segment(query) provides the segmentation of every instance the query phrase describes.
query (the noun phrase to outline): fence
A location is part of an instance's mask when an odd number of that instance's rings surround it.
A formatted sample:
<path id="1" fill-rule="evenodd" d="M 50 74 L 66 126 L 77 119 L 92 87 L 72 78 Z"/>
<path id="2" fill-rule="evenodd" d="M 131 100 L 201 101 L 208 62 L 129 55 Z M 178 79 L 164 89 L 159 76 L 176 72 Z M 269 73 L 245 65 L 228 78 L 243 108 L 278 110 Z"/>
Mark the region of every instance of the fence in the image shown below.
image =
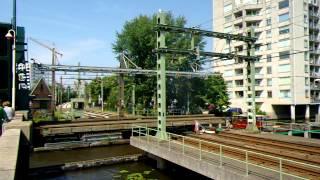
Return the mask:
<path id="1" fill-rule="evenodd" d="M 273 172 L 278 174 L 279 179 L 283 179 L 284 177 L 288 177 L 298 179 L 309 179 L 292 174 L 288 173 L 283 167 L 285 163 L 295 167 L 306 167 L 312 169 L 316 169 L 319 173 L 320 169 L 320 166 L 317 166 L 295 161 L 255 152 L 242 149 L 217 143 L 206 141 L 199 139 L 175 134 L 166 132 L 163 137 L 168 137 L 165 139 L 161 139 L 155 135 L 158 133 L 164 133 L 154 129 L 141 126 L 133 125 L 132 128 L 132 136 L 137 135 L 140 140 L 145 140 L 148 144 L 154 142 L 159 146 L 167 148 L 168 151 L 177 151 L 183 154 L 183 156 L 188 156 L 193 158 L 197 160 L 204 160 L 209 163 L 213 165 L 218 163 L 221 168 L 227 160 L 230 164 L 235 163 L 239 163 L 243 165 L 245 174 L 247 176 L 252 172 L 255 167 L 261 170 Z M 249 159 L 253 159 L 258 157 L 261 159 L 268 159 L 276 163 L 277 169 L 265 166 L 251 162 Z M 229 152 L 232 151 L 239 153 L 243 153 L 244 157 L 240 158 L 233 157 L 225 155 L 225 152 Z M 210 145 L 211 149 L 207 147 Z M 211 158 L 213 157 L 219 157 L 217 158 Z"/>

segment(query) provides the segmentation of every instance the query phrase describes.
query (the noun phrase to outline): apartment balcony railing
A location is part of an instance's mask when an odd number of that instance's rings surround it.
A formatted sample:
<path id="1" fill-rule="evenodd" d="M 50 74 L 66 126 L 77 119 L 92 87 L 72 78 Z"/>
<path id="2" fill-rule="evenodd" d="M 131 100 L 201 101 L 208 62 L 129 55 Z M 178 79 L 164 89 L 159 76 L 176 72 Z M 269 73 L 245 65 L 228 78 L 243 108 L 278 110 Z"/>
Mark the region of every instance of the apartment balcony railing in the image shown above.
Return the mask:
<path id="1" fill-rule="evenodd" d="M 310 53 L 313 54 L 320 54 L 320 49 L 310 49 Z"/>
<path id="2" fill-rule="evenodd" d="M 311 103 L 320 103 L 320 98 L 318 97 L 311 97 Z"/>
<path id="3" fill-rule="evenodd" d="M 318 60 L 310 60 L 310 65 L 316 66 L 320 66 L 320 61 Z"/>
<path id="4" fill-rule="evenodd" d="M 309 23 L 309 28 L 312 30 L 319 30 L 319 24 L 311 23 Z"/>
<path id="5" fill-rule="evenodd" d="M 320 37 L 314 35 L 310 35 L 312 36 L 309 36 L 309 40 L 312 41 L 316 42 L 320 42 Z"/>
<path id="6" fill-rule="evenodd" d="M 310 76 L 315 77 L 320 77 L 320 73 L 312 72 L 311 71 Z"/>
<path id="7" fill-rule="evenodd" d="M 309 1 L 309 5 L 318 6 L 319 6 L 318 1 L 310 0 Z"/>
<path id="8" fill-rule="evenodd" d="M 310 86 L 312 90 L 320 90 L 320 85 L 317 84 L 313 84 Z"/>
<path id="9" fill-rule="evenodd" d="M 318 12 L 310 11 L 309 12 L 309 17 L 311 17 L 319 19 L 319 15 L 320 15 Z"/>

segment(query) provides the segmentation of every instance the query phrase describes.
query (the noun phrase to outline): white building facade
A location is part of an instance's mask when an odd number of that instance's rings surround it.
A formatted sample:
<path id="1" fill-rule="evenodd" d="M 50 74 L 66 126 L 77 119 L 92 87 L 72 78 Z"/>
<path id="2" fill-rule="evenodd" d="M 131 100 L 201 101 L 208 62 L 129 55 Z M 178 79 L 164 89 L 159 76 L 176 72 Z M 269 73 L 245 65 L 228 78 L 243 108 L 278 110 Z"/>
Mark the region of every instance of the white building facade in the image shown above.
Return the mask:
<path id="1" fill-rule="evenodd" d="M 319 0 L 213 0 L 214 8 L 213 27 L 214 31 L 221 32 L 246 35 L 249 29 L 253 28 L 256 36 L 258 39 L 255 46 L 255 55 L 259 56 L 260 60 L 255 64 L 256 74 L 256 98 L 257 108 L 265 112 L 272 118 L 290 118 L 294 120 L 298 118 L 308 119 L 319 113 L 320 93 L 320 61 L 319 57 L 320 53 L 319 45 L 320 41 L 319 32 Z M 214 71 L 222 73 L 228 87 L 228 91 L 232 107 L 239 107 L 246 111 L 247 107 L 246 100 L 247 96 L 246 87 L 246 64 L 237 60 L 232 59 L 230 60 L 216 60 L 213 64 Z M 247 55 L 247 48 L 245 43 L 233 41 L 227 42 L 226 40 L 214 39 L 214 52 L 230 52 L 245 55 Z"/>

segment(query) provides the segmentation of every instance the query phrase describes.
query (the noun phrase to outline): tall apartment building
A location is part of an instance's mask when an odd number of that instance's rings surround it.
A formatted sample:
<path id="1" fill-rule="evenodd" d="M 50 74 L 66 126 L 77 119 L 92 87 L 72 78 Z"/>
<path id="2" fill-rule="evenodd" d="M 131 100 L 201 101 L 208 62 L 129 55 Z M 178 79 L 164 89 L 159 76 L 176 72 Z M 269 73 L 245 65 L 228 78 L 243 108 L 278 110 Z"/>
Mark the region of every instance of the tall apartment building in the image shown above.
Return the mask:
<path id="1" fill-rule="evenodd" d="M 273 118 L 290 118 L 293 120 L 297 118 L 309 118 L 320 112 L 320 61 L 319 57 L 320 53 L 319 42 L 320 44 L 319 29 L 319 0 L 213 0 L 214 8 L 214 31 L 221 32 L 246 35 L 249 29 L 253 28 L 256 36 L 258 39 L 255 46 L 255 55 L 259 56 L 260 60 L 256 64 L 256 99 L 257 107 Z M 245 64 L 233 59 L 231 60 L 218 60 L 213 63 L 215 72 L 221 72 L 227 84 L 232 107 L 241 107 L 245 112 L 247 108 L 246 100 L 247 96 L 246 87 L 246 69 Z M 214 39 L 214 52 L 236 52 L 239 54 L 247 55 L 245 43 L 232 41 L 230 44 L 224 40 Z"/>

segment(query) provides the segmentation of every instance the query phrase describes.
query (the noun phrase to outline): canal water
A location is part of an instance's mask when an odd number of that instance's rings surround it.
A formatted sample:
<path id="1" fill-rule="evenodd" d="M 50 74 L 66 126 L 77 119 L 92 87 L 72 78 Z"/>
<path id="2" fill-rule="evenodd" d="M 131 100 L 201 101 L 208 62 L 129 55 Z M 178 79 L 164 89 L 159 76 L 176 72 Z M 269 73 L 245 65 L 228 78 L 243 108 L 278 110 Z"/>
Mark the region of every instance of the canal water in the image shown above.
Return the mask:
<path id="1" fill-rule="evenodd" d="M 165 180 L 176 179 L 207 179 L 207 178 L 194 172 L 176 165 L 169 163 L 165 170 L 158 170 L 156 167 L 156 161 L 149 159 L 143 159 L 143 160 L 136 162 L 123 163 L 112 165 L 69 171 L 55 171 L 48 173 L 32 173 L 28 178 L 29 179 L 58 180 L 106 180 L 110 179 L 121 180 L 131 179 L 142 180 L 161 179 Z M 117 146 L 99 147 L 64 151 L 36 152 L 30 155 L 30 169 L 37 169 L 48 166 L 57 166 L 68 162 L 72 162 L 88 160 L 108 158 L 109 157 L 142 153 L 142 151 L 129 145 L 115 145 Z"/>

